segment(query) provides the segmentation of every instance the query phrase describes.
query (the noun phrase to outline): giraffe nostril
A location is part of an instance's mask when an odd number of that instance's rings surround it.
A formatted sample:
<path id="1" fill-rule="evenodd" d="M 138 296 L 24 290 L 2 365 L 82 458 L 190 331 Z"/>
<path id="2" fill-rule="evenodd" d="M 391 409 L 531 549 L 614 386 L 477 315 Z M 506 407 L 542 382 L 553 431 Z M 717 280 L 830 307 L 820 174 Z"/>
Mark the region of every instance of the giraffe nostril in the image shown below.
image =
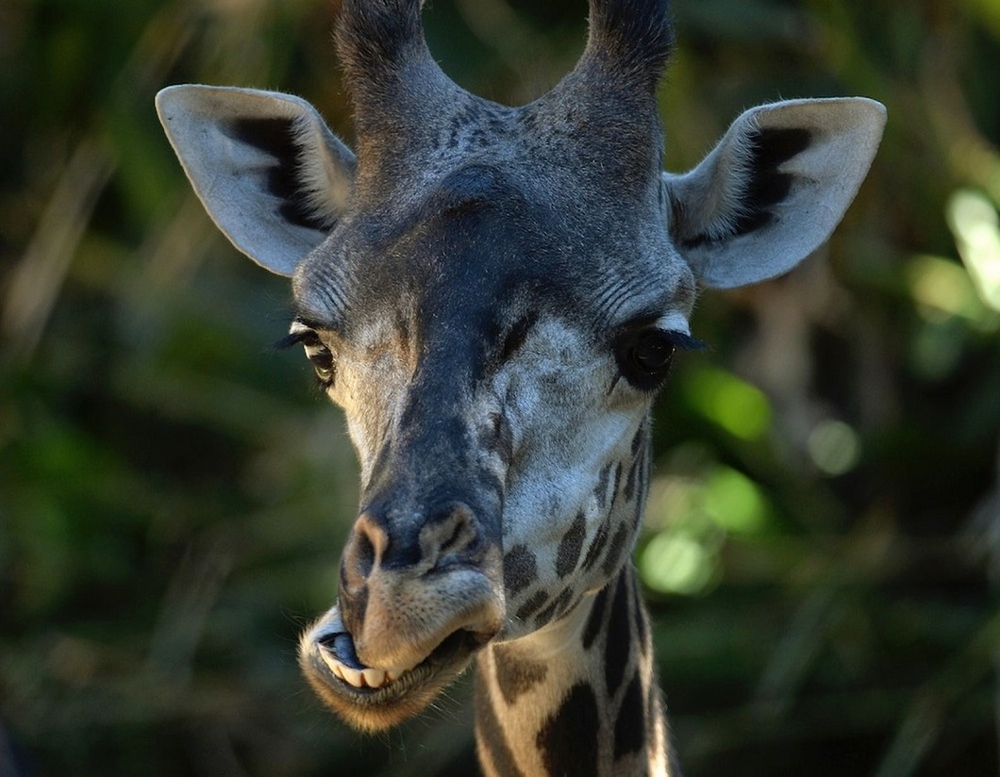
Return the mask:
<path id="1" fill-rule="evenodd" d="M 458 526 L 456 526 L 451 536 L 442 542 L 440 549 L 440 553 L 443 555 L 448 553 L 458 548 L 461 542 L 462 528 Z"/>
<path id="2" fill-rule="evenodd" d="M 373 543 L 365 533 L 359 533 L 353 548 L 353 558 L 352 558 L 354 570 L 361 578 L 367 579 L 370 575 L 374 565 L 375 557 L 375 549 Z"/>
<path id="3" fill-rule="evenodd" d="M 421 532 L 420 541 L 423 558 L 432 560 L 434 569 L 440 569 L 455 563 L 468 563 L 475 560 L 482 539 L 476 517 L 472 510 L 464 503 L 456 503 L 440 513 L 440 517 L 427 523 Z"/>
<path id="4" fill-rule="evenodd" d="M 357 520 L 345 550 L 341 572 L 344 581 L 356 586 L 368 580 L 377 562 L 384 556 L 389 541 L 386 532 L 365 512 Z"/>

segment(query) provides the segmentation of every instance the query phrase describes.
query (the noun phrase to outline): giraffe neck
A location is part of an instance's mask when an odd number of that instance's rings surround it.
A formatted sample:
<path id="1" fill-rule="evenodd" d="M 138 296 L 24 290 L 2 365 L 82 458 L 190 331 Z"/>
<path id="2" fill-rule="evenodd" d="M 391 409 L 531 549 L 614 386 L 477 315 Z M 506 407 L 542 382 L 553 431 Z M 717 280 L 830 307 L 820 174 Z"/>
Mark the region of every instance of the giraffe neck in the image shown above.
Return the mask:
<path id="1" fill-rule="evenodd" d="M 486 775 L 501 777 L 541 775 L 594 775 L 677 775 L 670 750 L 664 708 L 656 677 L 649 620 L 641 598 L 636 571 L 630 562 L 602 590 L 584 599 L 574 611 L 545 629 L 518 640 L 489 647 L 479 658 L 476 681 L 476 738 L 480 762 Z"/>

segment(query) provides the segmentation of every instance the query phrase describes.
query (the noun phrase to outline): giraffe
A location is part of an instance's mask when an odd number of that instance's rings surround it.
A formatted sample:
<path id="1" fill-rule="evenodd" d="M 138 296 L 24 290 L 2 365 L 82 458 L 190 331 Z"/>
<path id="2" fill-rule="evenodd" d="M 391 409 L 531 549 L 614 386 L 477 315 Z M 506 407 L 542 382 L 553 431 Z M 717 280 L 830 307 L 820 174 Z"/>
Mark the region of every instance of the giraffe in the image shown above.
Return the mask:
<path id="1" fill-rule="evenodd" d="M 300 638 L 300 666 L 316 693 L 351 726 L 378 732 L 416 714 L 474 661 L 477 754 L 486 775 L 678 775 L 678 769 L 656 675 L 650 626 L 631 558 L 650 478 L 650 407 L 667 378 L 675 351 L 698 348 L 688 323 L 699 289 L 751 285 L 788 271 L 825 241 L 855 197 L 884 131 L 885 107 L 865 98 L 797 100 L 759 106 L 741 114 L 702 163 L 683 175 L 661 171 L 663 144 L 655 93 L 673 41 L 666 0 L 590 0 L 588 43 L 576 67 L 554 89 L 525 106 L 507 107 L 476 97 L 454 84 L 433 61 L 422 34 L 420 0 L 345 0 L 336 35 L 356 125 L 356 154 L 329 130 L 313 106 L 294 96 L 249 89 L 192 85 L 169 87 L 157 94 L 158 115 L 190 181 L 212 218 L 237 248 L 268 270 L 291 278 L 295 310 L 286 345 L 301 344 L 325 393 L 343 409 L 360 465 L 360 505 L 341 557 L 338 599 Z"/>

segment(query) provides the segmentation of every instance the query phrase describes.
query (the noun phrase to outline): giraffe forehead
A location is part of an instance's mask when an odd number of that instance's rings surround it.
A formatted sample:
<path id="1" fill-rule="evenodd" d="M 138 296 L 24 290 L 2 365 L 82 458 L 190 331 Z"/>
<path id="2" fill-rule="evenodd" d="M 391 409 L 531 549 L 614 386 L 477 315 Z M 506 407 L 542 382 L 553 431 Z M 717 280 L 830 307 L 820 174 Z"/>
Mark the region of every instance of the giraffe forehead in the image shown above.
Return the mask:
<path id="1" fill-rule="evenodd" d="M 399 317 L 399 309 L 409 310 L 410 319 L 501 318 L 512 301 L 547 306 L 595 323 L 615 316 L 617 309 L 650 297 L 682 297 L 679 307 L 688 310 L 694 294 L 694 276 L 673 247 L 661 219 L 643 217 L 658 214 L 656 198 L 624 208 L 620 198 L 591 196 L 573 185 L 537 192 L 537 182 L 517 167 L 492 161 L 476 161 L 424 181 L 420 197 L 387 201 L 374 207 L 369 203 L 341 221 L 327 240 L 300 264 L 295 276 L 295 292 L 301 306 L 343 327 L 365 319 Z"/>

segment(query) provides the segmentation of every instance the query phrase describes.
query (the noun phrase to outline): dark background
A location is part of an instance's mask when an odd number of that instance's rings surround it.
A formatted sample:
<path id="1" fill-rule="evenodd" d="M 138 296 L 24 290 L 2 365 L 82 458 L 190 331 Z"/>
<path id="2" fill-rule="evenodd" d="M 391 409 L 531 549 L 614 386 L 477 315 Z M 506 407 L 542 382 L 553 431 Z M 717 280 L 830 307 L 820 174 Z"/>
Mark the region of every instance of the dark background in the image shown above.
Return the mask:
<path id="1" fill-rule="evenodd" d="M 468 688 L 461 684 L 415 722 L 377 738 L 355 736 L 319 706 L 295 668 L 296 633 L 334 600 L 339 547 L 355 508 L 355 467 L 340 413 L 316 395 L 302 354 L 271 351 L 289 317 L 287 282 L 255 268 L 219 236 L 192 195 L 154 116 L 153 95 L 163 85 L 182 82 L 233 84 L 293 91 L 313 101 L 347 140 L 353 138 L 331 34 L 334 5 L 326 0 L 2 0 L 0 20 L 0 771 L 4 775 L 458 775 L 474 773 Z M 886 139 L 858 198 L 828 246 L 784 280 L 703 299 L 692 323 L 711 352 L 682 357 L 658 407 L 656 477 L 638 558 L 654 613 L 658 654 L 680 752 L 689 775 L 997 775 L 1000 662 L 998 440 L 1000 425 L 1000 77 L 1000 4 L 994 0 L 860 1 L 674 0 L 679 45 L 660 93 L 671 170 L 695 165 L 741 109 L 776 98 L 865 94 L 890 108 Z M 570 70 L 584 43 L 586 6 L 582 0 L 432 0 L 425 12 L 428 38 L 446 70 L 465 87 L 502 102 L 527 102 Z"/>

